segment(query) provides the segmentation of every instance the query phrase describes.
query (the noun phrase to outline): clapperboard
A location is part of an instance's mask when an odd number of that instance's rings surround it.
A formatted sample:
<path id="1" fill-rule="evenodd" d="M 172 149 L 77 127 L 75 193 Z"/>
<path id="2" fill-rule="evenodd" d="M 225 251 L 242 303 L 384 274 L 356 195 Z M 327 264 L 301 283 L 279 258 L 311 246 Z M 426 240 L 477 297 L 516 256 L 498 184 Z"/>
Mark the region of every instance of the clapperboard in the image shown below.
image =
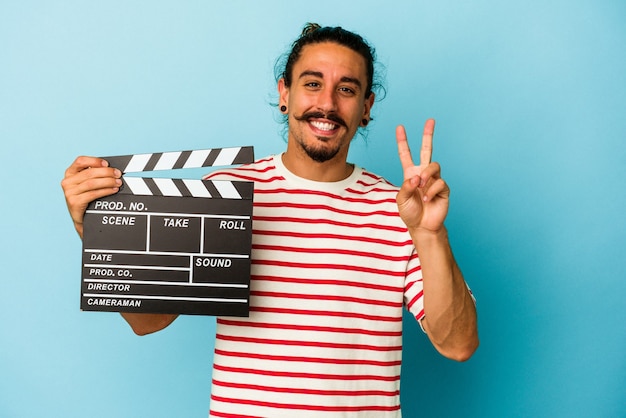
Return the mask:
<path id="1" fill-rule="evenodd" d="M 249 306 L 250 262 L 253 190 L 253 182 L 138 177 L 122 176 L 123 184 L 118 193 L 91 202 L 86 211 L 84 219 L 81 291 L 81 309 L 87 311 L 248 316 Z M 253 161 L 253 147 L 227 148 L 105 157 L 111 167 L 116 167 L 124 173 L 246 164 Z"/>

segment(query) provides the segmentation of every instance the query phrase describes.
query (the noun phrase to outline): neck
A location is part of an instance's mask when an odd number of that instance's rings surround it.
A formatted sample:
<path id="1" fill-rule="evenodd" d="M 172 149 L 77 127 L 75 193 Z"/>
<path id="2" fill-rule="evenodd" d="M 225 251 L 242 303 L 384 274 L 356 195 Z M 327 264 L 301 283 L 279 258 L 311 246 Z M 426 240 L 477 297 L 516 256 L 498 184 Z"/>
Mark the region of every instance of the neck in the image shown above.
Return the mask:
<path id="1" fill-rule="evenodd" d="M 323 162 L 318 162 L 310 158 L 303 150 L 296 152 L 293 148 L 288 146 L 286 152 L 282 154 L 282 161 L 285 167 L 292 173 L 299 177 L 314 181 L 325 182 L 334 182 L 343 180 L 350 176 L 354 170 L 354 166 L 346 161 L 347 156 L 338 154 L 330 160 Z"/>

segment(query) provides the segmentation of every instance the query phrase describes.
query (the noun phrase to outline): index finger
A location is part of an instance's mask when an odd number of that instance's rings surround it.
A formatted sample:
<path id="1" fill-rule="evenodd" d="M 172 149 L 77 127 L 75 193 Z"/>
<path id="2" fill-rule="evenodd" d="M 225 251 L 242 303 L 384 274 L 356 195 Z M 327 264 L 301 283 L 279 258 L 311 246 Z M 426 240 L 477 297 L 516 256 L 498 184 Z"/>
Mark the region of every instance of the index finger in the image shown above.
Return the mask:
<path id="1" fill-rule="evenodd" d="M 429 119 L 425 122 L 422 140 L 422 144 L 420 152 L 420 166 L 424 167 L 430 164 L 432 159 L 433 145 L 433 137 L 435 125 L 435 119 Z"/>
<path id="2" fill-rule="evenodd" d="M 75 160 L 67 169 L 65 175 L 67 176 L 75 174 L 88 168 L 97 167 L 108 167 L 108 162 L 101 158 L 96 157 L 84 156 L 78 156 Z"/>
<path id="3" fill-rule="evenodd" d="M 396 127 L 396 135 L 398 150 L 399 157 L 403 171 L 410 167 L 414 166 L 410 150 L 408 143 L 406 132 L 404 126 L 400 125 Z"/>

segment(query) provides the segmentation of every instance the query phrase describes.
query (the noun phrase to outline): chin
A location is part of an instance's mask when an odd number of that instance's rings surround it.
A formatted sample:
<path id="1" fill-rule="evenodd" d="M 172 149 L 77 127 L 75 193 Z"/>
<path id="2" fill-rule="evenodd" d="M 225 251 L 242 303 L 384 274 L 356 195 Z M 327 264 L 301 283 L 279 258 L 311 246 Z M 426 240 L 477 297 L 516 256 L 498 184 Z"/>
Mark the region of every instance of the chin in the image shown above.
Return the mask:
<path id="1" fill-rule="evenodd" d="M 338 154 L 340 149 L 339 147 L 335 148 L 329 148 L 324 146 L 320 147 L 303 146 L 302 148 L 309 157 L 310 158 L 315 161 L 321 163 L 328 161 L 334 158 Z"/>

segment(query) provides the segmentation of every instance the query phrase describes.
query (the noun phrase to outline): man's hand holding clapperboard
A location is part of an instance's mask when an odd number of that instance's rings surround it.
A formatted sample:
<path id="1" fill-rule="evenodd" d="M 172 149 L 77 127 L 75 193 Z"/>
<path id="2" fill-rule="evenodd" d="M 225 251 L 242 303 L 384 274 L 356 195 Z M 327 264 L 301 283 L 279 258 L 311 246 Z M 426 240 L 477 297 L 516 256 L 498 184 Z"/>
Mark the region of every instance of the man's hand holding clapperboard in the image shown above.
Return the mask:
<path id="1" fill-rule="evenodd" d="M 249 307 L 250 262 L 253 192 L 253 182 L 135 177 L 123 176 L 123 184 L 118 193 L 90 202 L 84 218 L 81 293 L 81 310 L 92 311 L 247 316 Z M 125 173 L 246 164 L 254 160 L 252 147 L 227 148 L 105 157 L 109 164 Z"/>

